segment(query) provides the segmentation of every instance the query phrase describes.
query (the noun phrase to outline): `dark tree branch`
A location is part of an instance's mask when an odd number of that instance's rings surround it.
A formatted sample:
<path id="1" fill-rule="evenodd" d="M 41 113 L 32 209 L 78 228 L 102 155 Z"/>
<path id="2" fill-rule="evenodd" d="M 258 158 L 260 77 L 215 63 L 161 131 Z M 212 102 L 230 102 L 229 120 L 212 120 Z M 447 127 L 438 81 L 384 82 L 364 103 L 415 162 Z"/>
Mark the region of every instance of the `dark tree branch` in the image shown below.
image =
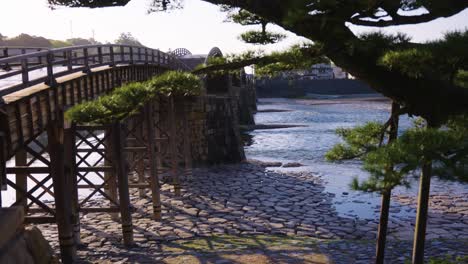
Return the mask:
<path id="1" fill-rule="evenodd" d="M 389 15 L 393 19 L 389 20 L 384 20 L 380 19 L 376 21 L 367 20 L 363 20 L 363 19 L 372 17 L 364 15 L 355 16 L 347 21 L 356 25 L 376 27 L 383 27 L 399 25 L 415 24 L 428 22 L 439 18 L 452 16 L 462 11 L 468 7 L 468 1 L 451 0 L 447 0 L 441 1 L 436 4 L 430 3 L 422 3 L 427 5 L 424 5 L 429 12 L 430 13 L 412 16 L 406 16 L 398 15 L 397 13 L 399 5 L 392 4 L 389 2 L 396 2 L 388 0 L 383 3 L 383 8 Z"/>

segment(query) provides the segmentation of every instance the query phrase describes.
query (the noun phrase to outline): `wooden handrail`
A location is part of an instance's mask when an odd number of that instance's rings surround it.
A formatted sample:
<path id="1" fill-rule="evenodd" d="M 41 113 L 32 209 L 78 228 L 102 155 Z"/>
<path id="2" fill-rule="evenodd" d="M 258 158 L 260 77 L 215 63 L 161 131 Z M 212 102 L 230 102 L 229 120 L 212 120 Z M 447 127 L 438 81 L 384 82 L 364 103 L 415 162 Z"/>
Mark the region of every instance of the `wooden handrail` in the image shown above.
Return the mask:
<path id="1" fill-rule="evenodd" d="M 18 47 L 23 54 L 11 56 L 6 51 L 6 57 L 0 57 L 0 71 L 0 80 L 21 74 L 21 82 L 5 88 L 0 88 L 0 97 L 42 82 L 49 84 L 53 84 L 56 78 L 65 75 L 81 71 L 87 73 L 94 68 L 106 65 L 113 66 L 120 64 L 152 64 L 175 70 L 189 70 L 189 68 L 176 57 L 174 55 L 162 52 L 158 50 L 140 46 L 109 44 L 104 45 L 85 45 L 68 47 L 53 49 L 44 49 L 39 51 L 27 53 L 26 48 Z M 42 69 L 46 69 L 46 74 L 34 78 L 30 76 L 31 71 L 36 71 Z M 56 67 L 64 67 L 65 69 L 55 72 Z M 11 70 L 15 68 L 20 68 L 17 70 Z M 39 48 L 30 48 L 34 50 Z"/>

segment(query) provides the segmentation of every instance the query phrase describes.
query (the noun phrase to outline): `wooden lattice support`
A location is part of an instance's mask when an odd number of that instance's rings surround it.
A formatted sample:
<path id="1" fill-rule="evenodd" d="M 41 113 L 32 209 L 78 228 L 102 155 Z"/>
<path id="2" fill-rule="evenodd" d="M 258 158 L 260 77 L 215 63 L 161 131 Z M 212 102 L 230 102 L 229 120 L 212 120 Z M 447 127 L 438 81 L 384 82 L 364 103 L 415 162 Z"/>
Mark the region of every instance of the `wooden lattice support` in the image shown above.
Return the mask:
<path id="1" fill-rule="evenodd" d="M 93 191 L 83 199 L 79 200 L 77 193 L 75 196 L 76 206 L 80 212 L 102 212 L 111 213 L 111 217 L 115 219 L 116 213 L 120 213 L 121 218 L 123 239 L 125 245 L 130 245 L 133 241 L 133 234 L 130 208 L 129 187 L 128 183 L 127 166 L 124 152 L 124 140 L 121 135 L 123 133 L 118 129 L 126 129 L 118 124 L 115 125 L 91 126 L 73 126 L 73 135 L 79 139 L 75 144 L 76 151 L 75 178 L 77 179 L 74 184 L 76 189 L 93 189 Z M 109 206 L 89 207 L 84 205 L 94 197 L 97 193 L 109 201 Z M 97 183 L 90 178 L 91 174 L 103 183 Z M 91 160 L 87 160 L 92 154 L 98 155 Z M 79 221 L 74 224 L 79 225 Z"/>
<path id="2" fill-rule="evenodd" d="M 125 139 L 122 133 L 125 129 L 123 124 L 118 123 L 114 123 L 111 129 L 112 157 L 114 162 L 115 172 L 117 176 L 118 182 L 118 188 L 120 204 L 121 222 L 122 226 L 123 236 L 124 245 L 129 246 L 133 244 L 133 230 L 129 196 L 128 175 L 126 161 L 124 152 L 124 145 Z"/>
<path id="3" fill-rule="evenodd" d="M 112 144 L 111 140 L 111 136 L 109 132 L 110 126 L 82 126 L 76 125 L 74 128 L 74 135 L 79 140 L 75 143 L 77 160 L 75 167 L 76 175 L 77 179 L 76 184 L 76 189 L 92 189 L 91 193 L 79 201 L 78 206 L 80 212 L 100 212 L 115 213 L 119 212 L 119 204 L 118 200 L 111 196 L 110 192 L 106 191 L 115 179 L 114 172 L 115 163 L 111 155 Z M 109 207 L 102 206 L 96 207 L 92 207 L 84 206 L 96 195 L 100 195 L 109 201 Z M 96 180 L 102 181 L 102 183 L 96 183 Z M 109 173 L 107 179 L 105 173 Z"/>
<path id="4" fill-rule="evenodd" d="M 17 164 L 13 167 L 7 167 L 6 172 L 10 175 L 15 175 L 16 182 L 12 182 L 9 178 L 6 179 L 7 184 L 15 190 L 17 199 L 11 206 L 23 206 L 25 210 L 28 214 L 25 218 L 25 222 L 30 223 L 56 223 L 56 210 L 52 204 L 41 201 L 45 195 L 49 195 L 56 200 L 53 174 L 51 173 L 52 167 L 50 159 L 52 148 L 49 148 L 48 136 L 46 137 L 40 135 L 22 148 L 15 153 L 19 154 L 15 157 Z M 28 180 L 33 182 L 32 186 L 27 185 Z M 28 155 L 31 158 L 28 160 Z"/>
<path id="5" fill-rule="evenodd" d="M 146 197 L 146 190 L 150 188 L 153 208 L 153 215 L 154 219 L 159 220 L 161 216 L 160 186 L 159 181 L 157 159 L 156 144 L 155 123 L 153 117 L 153 112 L 151 103 L 148 103 L 142 108 L 140 113 L 130 117 L 125 121 L 127 124 L 127 129 L 124 131 L 128 146 L 124 148 L 129 157 L 128 160 L 130 164 L 129 169 L 130 172 L 134 171 L 137 177 L 136 184 L 134 179 L 130 181 L 129 188 L 138 188 L 140 197 Z M 148 166 L 146 165 L 146 161 L 148 162 Z M 150 171 L 146 171 L 148 167 Z M 149 178 L 145 176 L 149 174 Z"/>

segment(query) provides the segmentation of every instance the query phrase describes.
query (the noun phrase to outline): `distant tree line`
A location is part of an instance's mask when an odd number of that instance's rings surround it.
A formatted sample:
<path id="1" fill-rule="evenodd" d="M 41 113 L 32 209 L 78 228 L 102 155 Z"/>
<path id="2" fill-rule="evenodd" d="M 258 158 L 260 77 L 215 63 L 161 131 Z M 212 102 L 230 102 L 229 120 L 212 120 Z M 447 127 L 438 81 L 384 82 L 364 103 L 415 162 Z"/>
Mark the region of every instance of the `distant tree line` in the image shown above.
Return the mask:
<path id="1" fill-rule="evenodd" d="M 72 38 L 64 40 L 59 40 L 49 39 L 39 36 L 35 36 L 23 33 L 18 35 L 14 37 L 8 37 L 0 33 L 0 46 L 12 46 L 33 47 L 54 48 L 58 48 L 72 46 L 85 45 L 104 44 L 92 38 L 87 39 L 83 38 Z M 117 39 L 113 42 L 114 44 L 129 45 L 144 46 L 129 32 L 125 33 L 121 33 Z"/>

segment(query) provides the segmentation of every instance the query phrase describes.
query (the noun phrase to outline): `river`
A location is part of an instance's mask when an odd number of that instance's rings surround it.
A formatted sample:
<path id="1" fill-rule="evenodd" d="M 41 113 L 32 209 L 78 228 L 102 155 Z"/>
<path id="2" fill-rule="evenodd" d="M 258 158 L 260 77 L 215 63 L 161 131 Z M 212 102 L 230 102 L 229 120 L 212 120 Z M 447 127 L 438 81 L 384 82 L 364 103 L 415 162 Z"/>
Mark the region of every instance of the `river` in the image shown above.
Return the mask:
<path id="1" fill-rule="evenodd" d="M 390 102 L 374 95 L 361 96 L 364 99 L 352 98 L 357 96 L 323 96 L 319 99 L 308 100 L 296 99 L 260 99 L 258 106 L 259 110 L 290 110 L 282 112 L 260 112 L 255 115 L 256 124 L 287 124 L 306 125 L 302 127 L 288 128 L 282 129 L 256 130 L 249 133 L 252 137 L 251 145 L 246 147 L 246 154 L 249 159 L 255 159 L 265 161 L 298 162 L 306 165 L 298 168 L 284 168 L 270 167 L 271 170 L 286 171 L 309 171 L 322 178 L 325 185 L 325 191 L 334 194 L 334 204 L 337 211 L 341 216 L 368 219 L 377 219 L 380 206 L 380 195 L 351 191 L 349 185 L 354 177 L 364 178 L 369 175 L 361 169 L 361 163 L 357 161 L 350 161 L 335 163 L 327 162 L 324 158 L 325 153 L 335 144 L 342 141 L 335 133 L 336 129 L 342 127 L 348 128 L 370 121 L 379 121 L 384 122 L 388 119 L 391 106 Z M 468 193 L 468 185 L 464 184 L 442 181 L 434 178 L 431 188 L 431 192 L 442 192 L 454 194 Z M 415 213 L 414 209 L 394 202 L 392 207 L 398 208 L 392 213 L 404 218 L 413 218 Z M 393 194 L 417 195 L 417 174 L 410 189 L 397 187 Z M 407 116 L 402 116 L 400 123 L 400 132 L 412 125 L 412 119 Z"/>

